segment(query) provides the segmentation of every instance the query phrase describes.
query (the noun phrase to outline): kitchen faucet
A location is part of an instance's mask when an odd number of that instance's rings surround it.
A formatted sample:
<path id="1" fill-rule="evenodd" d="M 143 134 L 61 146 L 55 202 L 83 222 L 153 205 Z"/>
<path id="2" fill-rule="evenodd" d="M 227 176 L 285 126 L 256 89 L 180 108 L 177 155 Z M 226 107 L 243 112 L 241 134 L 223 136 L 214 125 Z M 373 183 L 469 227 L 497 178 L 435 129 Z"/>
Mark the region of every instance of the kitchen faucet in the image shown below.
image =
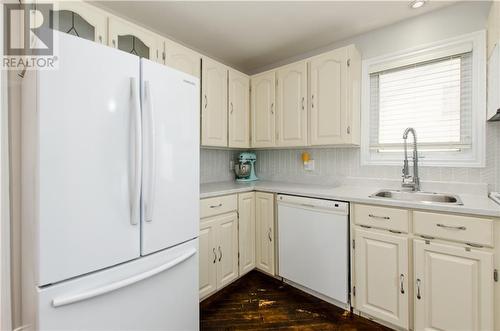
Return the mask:
<path id="1" fill-rule="evenodd" d="M 405 130 L 403 135 L 404 143 L 404 155 L 405 153 L 402 179 L 402 187 L 410 188 L 414 191 L 420 191 L 420 181 L 418 173 L 418 160 L 417 141 L 416 132 L 414 128 L 410 127 Z M 409 175 L 408 155 L 407 150 L 407 139 L 410 132 L 412 133 L 413 137 L 413 176 Z"/>

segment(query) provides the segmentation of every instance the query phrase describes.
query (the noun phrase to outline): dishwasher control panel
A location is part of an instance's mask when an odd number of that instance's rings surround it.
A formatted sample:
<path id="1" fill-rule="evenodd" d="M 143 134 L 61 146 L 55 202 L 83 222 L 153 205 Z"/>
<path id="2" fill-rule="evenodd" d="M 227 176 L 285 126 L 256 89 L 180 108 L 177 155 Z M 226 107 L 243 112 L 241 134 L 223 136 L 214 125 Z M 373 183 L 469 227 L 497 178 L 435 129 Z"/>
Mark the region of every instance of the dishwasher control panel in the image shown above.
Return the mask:
<path id="1" fill-rule="evenodd" d="M 332 200 L 313 198 L 297 196 L 278 194 L 277 199 L 278 204 L 281 203 L 291 204 L 295 205 L 299 205 L 303 207 L 323 209 L 334 211 L 338 213 L 344 213 L 347 215 L 349 212 L 349 202 L 344 202 Z"/>

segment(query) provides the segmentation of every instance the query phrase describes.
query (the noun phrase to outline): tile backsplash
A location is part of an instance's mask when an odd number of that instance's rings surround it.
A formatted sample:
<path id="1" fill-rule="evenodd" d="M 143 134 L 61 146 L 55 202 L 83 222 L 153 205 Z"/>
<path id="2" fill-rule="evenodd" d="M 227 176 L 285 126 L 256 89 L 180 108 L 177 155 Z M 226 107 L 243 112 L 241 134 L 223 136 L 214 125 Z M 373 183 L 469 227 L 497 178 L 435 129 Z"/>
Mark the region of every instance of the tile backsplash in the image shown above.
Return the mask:
<path id="1" fill-rule="evenodd" d="M 237 152 L 233 150 L 226 150 L 210 149 L 200 148 L 200 184 L 213 182 L 228 181 L 234 180 L 234 172 L 229 169 L 230 163 L 231 160 L 236 159 Z"/>
<path id="2" fill-rule="evenodd" d="M 333 184 L 338 183 L 349 177 L 376 179 L 399 179 L 401 175 L 401 166 L 360 166 L 360 148 L 302 148 L 301 149 L 271 150 L 257 150 L 256 172 L 258 177 L 264 180 L 275 180 L 301 183 L 324 184 Z M 465 183 L 479 183 L 488 184 L 490 190 L 500 190 L 499 176 L 500 166 L 500 123 L 488 123 L 486 133 L 486 166 L 482 168 L 438 167 L 420 167 L 420 176 L 422 181 L 435 181 Z M 229 161 L 237 156 L 238 151 L 224 150 L 201 149 L 201 183 L 234 180 L 234 174 L 229 169 Z M 303 151 L 307 151 L 311 154 L 311 158 L 315 160 L 315 171 L 304 171 L 300 156 Z"/>

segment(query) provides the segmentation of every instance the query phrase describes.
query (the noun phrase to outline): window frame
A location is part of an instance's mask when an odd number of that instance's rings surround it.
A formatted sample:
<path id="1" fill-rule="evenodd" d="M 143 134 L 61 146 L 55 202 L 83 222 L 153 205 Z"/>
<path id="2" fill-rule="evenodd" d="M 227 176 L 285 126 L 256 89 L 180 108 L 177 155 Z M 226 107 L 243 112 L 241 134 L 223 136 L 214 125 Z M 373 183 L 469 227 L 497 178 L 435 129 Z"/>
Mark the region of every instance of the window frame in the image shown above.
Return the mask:
<path id="1" fill-rule="evenodd" d="M 442 58 L 444 54 L 457 54 L 463 49 L 472 48 L 472 124 L 471 149 L 463 152 L 441 152 L 421 153 L 420 165 L 425 166 L 456 167 L 485 167 L 485 161 L 486 98 L 486 31 L 479 31 L 440 41 L 431 43 L 365 60 L 362 61 L 362 89 L 361 112 L 361 165 L 402 165 L 402 154 L 397 152 L 375 153 L 370 150 L 370 73 L 385 68 L 395 68 L 436 59 Z"/>

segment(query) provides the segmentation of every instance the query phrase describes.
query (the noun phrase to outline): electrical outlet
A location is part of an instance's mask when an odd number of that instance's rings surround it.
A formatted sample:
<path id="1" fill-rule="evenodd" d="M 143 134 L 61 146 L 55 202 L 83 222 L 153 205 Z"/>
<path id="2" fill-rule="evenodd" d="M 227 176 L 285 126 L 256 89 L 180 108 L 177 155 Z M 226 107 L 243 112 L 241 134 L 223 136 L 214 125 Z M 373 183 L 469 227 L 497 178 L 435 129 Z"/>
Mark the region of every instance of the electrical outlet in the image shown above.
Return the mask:
<path id="1" fill-rule="evenodd" d="M 309 171 L 314 171 L 315 167 L 315 165 L 314 160 L 309 160 L 309 161 L 304 163 L 304 170 Z"/>
<path id="2" fill-rule="evenodd" d="M 229 165 L 229 169 L 230 171 L 234 170 L 235 162 L 234 160 L 230 160 Z"/>

